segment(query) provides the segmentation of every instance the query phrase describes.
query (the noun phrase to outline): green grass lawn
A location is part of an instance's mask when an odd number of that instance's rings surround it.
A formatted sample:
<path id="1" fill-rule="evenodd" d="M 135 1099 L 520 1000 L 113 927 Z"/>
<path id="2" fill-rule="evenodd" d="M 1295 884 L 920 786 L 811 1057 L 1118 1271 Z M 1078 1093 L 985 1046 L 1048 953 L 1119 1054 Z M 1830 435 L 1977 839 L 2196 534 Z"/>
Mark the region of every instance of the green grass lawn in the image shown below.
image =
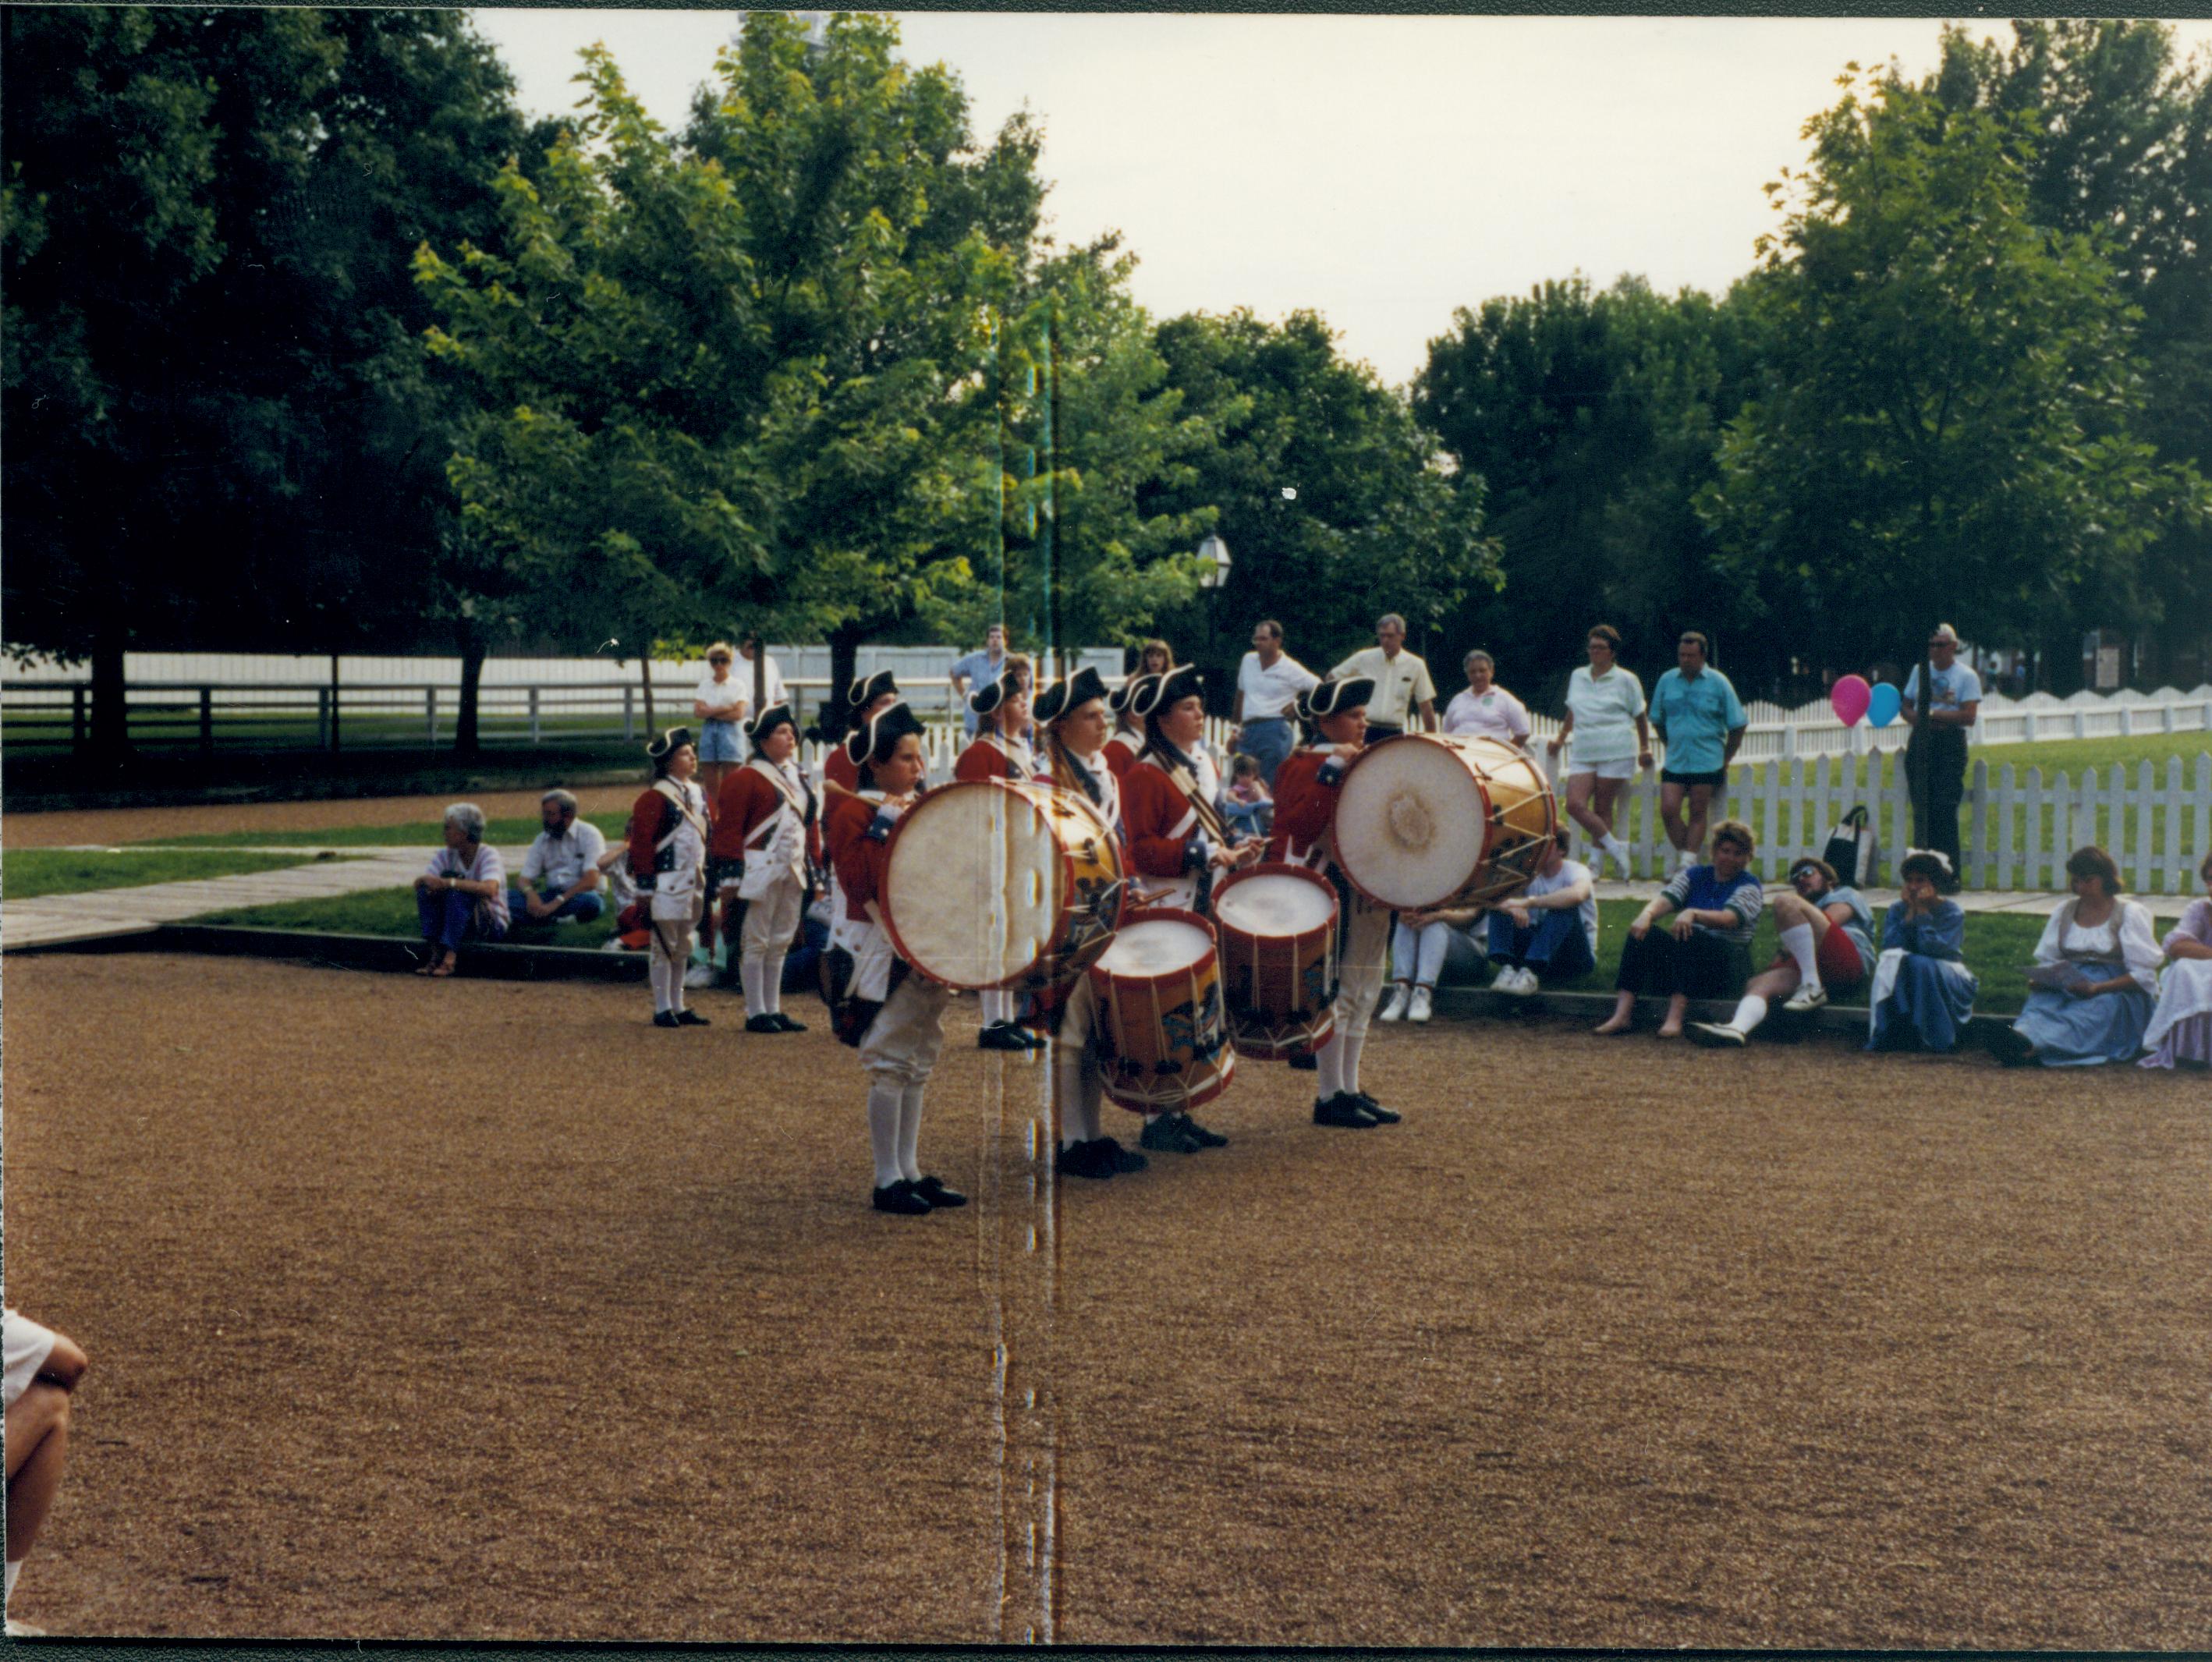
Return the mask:
<path id="1" fill-rule="evenodd" d="M 383 826 L 343 826 L 282 834 L 284 845 L 300 846 L 362 847 L 419 846 L 428 852 L 442 843 L 442 824 L 428 821 Z M 149 840 L 168 847 L 249 847 L 270 844 L 276 838 L 268 832 L 233 832 Z M 536 816 L 489 820 L 485 840 L 498 846 L 526 846 L 542 831 L 541 821 Z M 620 836 L 627 815 L 620 811 L 583 816 L 612 842 Z"/>
<path id="2" fill-rule="evenodd" d="M 293 855 L 134 849 L 110 850 L 30 849 L 9 852 L 0 864 L 0 895 L 19 900 L 49 895 L 134 887 L 171 882 L 246 874 L 296 867 L 304 862 Z"/>
<path id="3" fill-rule="evenodd" d="M 338 934 L 356 934 L 420 938 L 418 919 L 411 886 L 308 901 L 229 908 L 198 915 L 189 920 L 196 924 L 266 927 Z M 613 914 L 609 912 L 592 922 L 572 925 L 521 922 L 512 928 L 506 940 L 514 944 L 547 945 L 591 949 L 602 946 L 613 934 Z"/>

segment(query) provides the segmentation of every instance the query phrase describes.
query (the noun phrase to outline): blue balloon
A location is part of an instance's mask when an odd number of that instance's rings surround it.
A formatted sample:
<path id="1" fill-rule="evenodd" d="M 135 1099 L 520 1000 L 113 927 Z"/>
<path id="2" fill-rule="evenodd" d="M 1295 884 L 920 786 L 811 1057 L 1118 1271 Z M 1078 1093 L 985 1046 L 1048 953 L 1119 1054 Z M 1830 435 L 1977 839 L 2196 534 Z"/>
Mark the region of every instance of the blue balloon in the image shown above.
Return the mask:
<path id="1" fill-rule="evenodd" d="M 1899 717 L 1902 703 L 1902 696 L 1897 687 L 1885 682 L 1875 684 L 1870 695 L 1868 709 L 1868 719 L 1875 728 L 1885 728 Z"/>

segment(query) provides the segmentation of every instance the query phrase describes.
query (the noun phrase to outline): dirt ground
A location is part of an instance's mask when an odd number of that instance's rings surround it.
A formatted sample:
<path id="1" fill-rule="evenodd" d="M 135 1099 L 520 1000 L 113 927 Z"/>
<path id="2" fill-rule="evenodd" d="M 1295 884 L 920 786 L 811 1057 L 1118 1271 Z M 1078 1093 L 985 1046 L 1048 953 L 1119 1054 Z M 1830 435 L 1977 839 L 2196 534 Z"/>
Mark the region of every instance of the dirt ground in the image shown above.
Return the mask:
<path id="1" fill-rule="evenodd" d="M 287 836 L 339 826 L 398 824 L 437 821 L 455 798 L 420 796 L 250 804 L 213 804 L 170 807 L 6 814 L 0 820 L 0 846 L 8 849 L 133 842 L 167 837 L 247 831 L 265 832 L 275 843 Z M 492 818 L 536 816 L 542 791 L 478 792 L 471 798 Z M 644 782 L 641 770 L 639 786 L 587 787 L 575 792 L 585 813 L 627 810 Z"/>
<path id="2" fill-rule="evenodd" d="M 1232 1144 L 1104 1184 L 1036 1185 L 1027 1146 L 1042 1071 L 975 1051 L 965 1002 L 930 1098 L 924 1158 L 976 1204 L 914 1221 L 872 1213 L 858 1068 L 824 1034 L 748 1038 L 726 995 L 702 994 L 712 1029 L 652 1028 L 642 989 L 416 980 L 259 961 L 136 955 L 8 960 L 5 1236 L 9 1302 L 78 1337 L 91 1356 L 68 1483 L 18 1592 L 21 1615 L 59 1634 L 1316 1644 L 1322 1646 L 2195 1647 L 2212 1626 L 2212 1495 L 2207 1489 L 2212 1093 L 2200 1077 L 2001 1073 L 1984 1063 L 1865 1058 L 1832 1040 L 1717 1055 L 1541 1023 L 1377 1029 L 1367 1083 L 1407 1114 L 1402 1126 L 1355 1132 L 1313 1127 L 1307 1077 L 1252 1065 L 1210 1115 Z"/>

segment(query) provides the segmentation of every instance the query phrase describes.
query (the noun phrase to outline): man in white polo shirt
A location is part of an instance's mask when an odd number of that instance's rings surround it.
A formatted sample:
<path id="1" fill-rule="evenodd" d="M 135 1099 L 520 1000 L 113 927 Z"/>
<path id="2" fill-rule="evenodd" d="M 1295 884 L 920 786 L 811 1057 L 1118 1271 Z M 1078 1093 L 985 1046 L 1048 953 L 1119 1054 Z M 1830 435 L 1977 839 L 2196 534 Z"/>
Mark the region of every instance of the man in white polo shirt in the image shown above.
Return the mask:
<path id="1" fill-rule="evenodd" d="M 567 789 L 547 790 L 541 799 L 541 832 L 528 848 L 521 866 L 520 885 L 508 890 L 508 909 L 513 920 L 562 924 L 590 922 L 602 914 L 605 906 L 599 862 L 605 853 L 605 837 L 596 826 L 578 817 L 577 798 Z"/>
<path id="2" fill-rule="evenodd" d="M 1332 681 L 1360 676 L 1374 681 L 1374 692 L 1367 707 L 1366 731 L 1369 743 L 1407 731 L 1431 730 L 1437 725 L 1434 686 L 1424 659 L 1402 649 L 1407 632 L 1404 618 L 1395 613 L 1384 615 L 1376 622 L 1377 646 L 1355 653 L 1331 670 Z M 1420 719 L 1417 724 L 1411 718 L 1417 707 Z"/>
<path id="3" fill-rule="evenodd" d="M 1272 791 L 1278 768 L 1296 745 L 1291 708 L 1299 693 L 1319 683 L 1320 677 L 1284 652 L 1282 625 L 1271 618 L 1256 625 L 1252 639 L 1253 651 L 1244 655 L 1239 668 L 1232 717 L 1238 727 L 1233 749 L 1255 758 L 1267 786 Z"/>

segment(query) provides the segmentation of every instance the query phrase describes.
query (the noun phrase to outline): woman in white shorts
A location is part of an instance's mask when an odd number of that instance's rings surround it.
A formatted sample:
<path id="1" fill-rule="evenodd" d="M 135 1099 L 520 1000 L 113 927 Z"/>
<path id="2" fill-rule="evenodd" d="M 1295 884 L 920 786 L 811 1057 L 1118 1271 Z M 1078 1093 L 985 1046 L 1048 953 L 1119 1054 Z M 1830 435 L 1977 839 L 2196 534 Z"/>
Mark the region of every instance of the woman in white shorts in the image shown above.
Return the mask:
<path id="1" fill-rule="evenodd" d="M 70 1339 L 8 1309 L 1 1318 L 0 1337 L 4 1339 L 5 1531 L 6 1534 L 5 1596 L 9 1604 L 22 1562 L 31 1550 L 59 1489 L 67 1459 L 72 1393 L 88 1365 L 83 1352 Z M 11 1635 L 33 1636 L 39 1631 L 10 1620 L 5 1625 Z"/>
<path id="2" fill-rule="evenodd" d="M 1616 664 L 1620 636 L 1610 625 L 1601 624 L 1589 630 L 1586 644 L 1589 664 L 1572 672 L 1567 694 L 1567 712 L 1559 733 L 1547 743 L 1553 756 L 1568 746 L 1567 810 L 1600 852 L 1613 858 L 1624 878 L 1630 875 L 1630 849 L 1613 830 L 1618 799 L 1636 771 L 1650 769 L 1654 760 L 1644 689 L 1635 674 Z"/>

